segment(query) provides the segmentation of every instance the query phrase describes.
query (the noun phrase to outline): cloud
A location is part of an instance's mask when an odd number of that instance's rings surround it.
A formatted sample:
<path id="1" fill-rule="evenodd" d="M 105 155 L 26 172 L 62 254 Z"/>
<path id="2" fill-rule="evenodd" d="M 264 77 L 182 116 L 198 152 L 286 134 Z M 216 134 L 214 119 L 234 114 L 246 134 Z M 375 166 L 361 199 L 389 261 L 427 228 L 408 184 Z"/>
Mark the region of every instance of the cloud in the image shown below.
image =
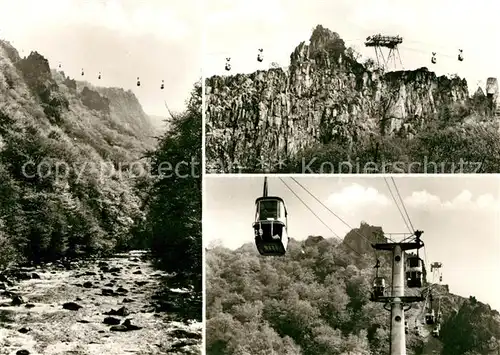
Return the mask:
<path id="1" fill-rule="evenodd" d="M 358 184 L 353 184 L 338 192 L 330 195 L 327 200 L 327 205 L 338 207 L 346 210 L 350 210 L 369 205 L 387 206 L 391 203 L 386 196 L 380 193 L 375 189 L 371 187 L 364 187 Z"/>
<path id="2" fill-rule="evenodd" d="M 428 206 L 426 207 L 440 205 L 441 201 L 439 197 L 431 194 L 426 191 L 427 190 L 425 190 L 421 191 L 413 192 L 412 195 L 404 199 L 405 204 L 409 206 L 415 207 Z"/>
<path id="3" fill-rule="evenodd" d="M 500 205 L 500 200 L 491 194 L 483 194 L 474 198 L 473 194 L 468 190 L 463 190 L 456 196 L 450 200 L 443 200 L 438 196 L 432 194 L 425 190 L 414 192 L 409 196 L 404 199 L 406 205 L 414 208 L 425 209 L 430 209 L 459 210 L 498 209 Z"/>

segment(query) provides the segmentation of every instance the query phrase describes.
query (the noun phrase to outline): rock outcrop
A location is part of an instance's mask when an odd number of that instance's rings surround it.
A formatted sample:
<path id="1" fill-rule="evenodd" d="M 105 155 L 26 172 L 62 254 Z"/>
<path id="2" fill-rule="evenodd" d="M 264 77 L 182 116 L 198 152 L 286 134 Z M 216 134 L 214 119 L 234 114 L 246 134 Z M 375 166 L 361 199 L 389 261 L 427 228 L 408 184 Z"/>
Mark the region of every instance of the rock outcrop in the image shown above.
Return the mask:
<path id="1" fill-rule="evenodd" d="M 455 77 L 438 76 L 426 68 L 410 71 L 383 72 L 358 62 L 338 34 L 319 26 L 314 31 L 308 44 L 301 42 L 290 56 L 290 65 L 287 69 L 275 68 L 265 71 L 227 76 L 214 76 L 206 79 L 206 144 L 207 166 L 209 170 L 216 164 L 238 162 L 243 165 L 262 157 L 287 158 L 317 143 L 326 144 L 333 141 L 341 141 L 350 146 L 363 136 L 371 134 L 412 136 L 428 121 L 437 119 L 438 113 L 444 106 L 462 106 L 468 99 L 468 89 L 466 80 Z"/>

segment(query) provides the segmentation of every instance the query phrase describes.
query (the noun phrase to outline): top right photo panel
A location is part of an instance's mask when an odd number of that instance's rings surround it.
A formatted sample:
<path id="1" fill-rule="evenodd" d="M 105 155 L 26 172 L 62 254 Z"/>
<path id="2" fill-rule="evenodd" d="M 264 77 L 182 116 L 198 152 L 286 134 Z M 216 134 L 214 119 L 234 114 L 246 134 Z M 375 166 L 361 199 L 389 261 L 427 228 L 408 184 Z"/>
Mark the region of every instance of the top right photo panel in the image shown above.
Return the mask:
<path id="1" fill-rule="evenodd" d="M 206 174 L 232 173 L 375 174 L 380 173 L 467 174 L 500 172 L 500 101 L 499 97 L 500 49 L 496 44 L 500 23 L 497 19 L 496 1 L 458 1 L 430 0 L 413 1 L 401 0 L 340 0 L 332 1 L 310 0 L 206 0 L 204 68 L 205 98 L 204 102 L 205 122 Z"/>

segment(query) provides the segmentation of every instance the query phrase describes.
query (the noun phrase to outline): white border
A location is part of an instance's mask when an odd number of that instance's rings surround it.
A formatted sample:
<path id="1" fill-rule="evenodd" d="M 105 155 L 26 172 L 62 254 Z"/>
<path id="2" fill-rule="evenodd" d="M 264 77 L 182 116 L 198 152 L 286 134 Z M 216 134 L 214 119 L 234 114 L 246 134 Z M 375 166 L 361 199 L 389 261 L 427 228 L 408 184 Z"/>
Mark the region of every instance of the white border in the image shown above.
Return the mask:
<path id="1" fill-rule="evenodd" d="M 338 177 L 347 178 L 365 177 L 376 178 L 386 177 L 403 178 L 414 178 L 418 177 L 423 178 L 430 178 L 437 177 L 441 178 L 460 177 L 464 177 L 471 178 L 476 177 L 478 178 L 488 176 L 500 176 L 500 174 L 478 174 L 474 173 L 466 174 L 463 173 L 459 174 L 428 174 L 421 173 L 407 174 L 403 173 L 399 174 L 390 173 L 358 174 L 302 174 L 296 173 L 290 174 L 278 173 L 280 174 L 266 173 L 254 173 L 256 174 L 248 173 L 243 174 L 241 173 L 221 174 L 206 174 L 205 176 L 209 178 L 245 178 L 253 177 L 257 178 L 268 177 L 270 178 L 275 177 L 290 177 L 301 178 L 305 177 L 316 178 L 340 178 Z"/>
<path id="2" fill-rule="evenodd" d="M 205 22 L 206 4 L 205 0 L 199 0 L 200 17 L 201 27 L 200 25 L 201 45 L 201 55 L 202 59 L 201 66 L 202 103 L 201 111 L 202 109 L 202 148 L 201 177 L 202 205 L 202 238 L 201 242 L 202 252 L 202 345 L 201 354 L 206 354 L 206 276 L 206 260 L 205 245 L 203 235 L 203 212 L 206 207 L 205 178 L 205 102 L 206 101 L 205 94 L 205 75 L 203 62 L 204 54 L 206 50 Z"/>

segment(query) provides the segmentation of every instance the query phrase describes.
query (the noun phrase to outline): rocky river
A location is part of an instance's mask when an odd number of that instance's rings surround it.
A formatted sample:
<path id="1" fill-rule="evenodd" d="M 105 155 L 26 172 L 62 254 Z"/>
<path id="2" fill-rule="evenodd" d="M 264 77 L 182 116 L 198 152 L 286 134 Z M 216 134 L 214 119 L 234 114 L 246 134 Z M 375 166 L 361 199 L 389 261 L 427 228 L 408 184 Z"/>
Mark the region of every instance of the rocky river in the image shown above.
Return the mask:
<path id="1" fill-rule="evenodd" d="M 0 274 L 0 355 L 120 355 L 135 354 L 139 355 L 166 354 L 201 354 L 202 322 L 178 315 L 193 296 L 193 291 L 168 285 L 171 276 L 155 269 L 143 251 L 133 251 L 97 261 L 83 261 L 47 264 L 37 267 L 12 268 Z M 159 289 L 164 291 L 159 296 Z"/>

